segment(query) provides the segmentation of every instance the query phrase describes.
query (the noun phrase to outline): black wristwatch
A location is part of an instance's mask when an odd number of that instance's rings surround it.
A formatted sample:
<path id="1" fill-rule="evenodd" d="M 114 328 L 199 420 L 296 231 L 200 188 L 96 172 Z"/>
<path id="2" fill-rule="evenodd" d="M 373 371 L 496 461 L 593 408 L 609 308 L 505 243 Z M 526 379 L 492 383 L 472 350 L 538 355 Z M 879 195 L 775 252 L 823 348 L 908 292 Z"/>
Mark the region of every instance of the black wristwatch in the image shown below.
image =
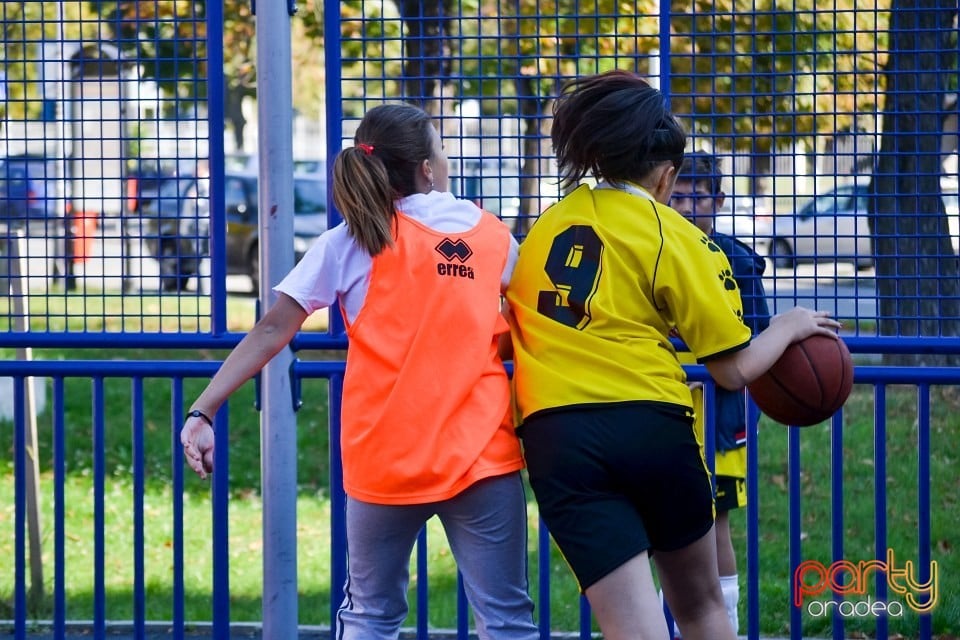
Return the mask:
<path id="1" fill-rule="evenodd" d="M 186 414 L 186 418 L 193 417 L 197 417 L 203 419 L 209 426 L 214 427 L 213 422 L 211 418 L 206 414 L 202 411 L 198 409 L 193 409 Z"/>

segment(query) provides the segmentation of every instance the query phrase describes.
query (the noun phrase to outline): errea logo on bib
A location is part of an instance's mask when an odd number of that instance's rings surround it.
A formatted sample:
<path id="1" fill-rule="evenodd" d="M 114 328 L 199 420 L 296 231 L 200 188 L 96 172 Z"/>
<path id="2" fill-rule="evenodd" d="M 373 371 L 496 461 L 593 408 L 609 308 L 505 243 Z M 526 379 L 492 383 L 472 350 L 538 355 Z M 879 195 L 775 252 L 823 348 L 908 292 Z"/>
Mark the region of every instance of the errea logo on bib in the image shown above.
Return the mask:
<path id="1" fill-rule="evenodd" d="M 439 275 L 474 279 L 474 272 L 472 267 L 469 267 L 464 264 L 473 254 L 472 250 L 466 242 L 462 239 L 452 240 L 448 238 L 444 238 L 434 249 L 445 258 L 447 262 L 437 264 L 437 271 Z M 459 261 L 460 264 L 455 264 L 454 260 Z"/>
<path id="2" fill-rule="evenodd" d="M 472 250 L 466 242 L 461 239 L 453 241 L 448 238 L 444 238 L 434 249 L 443 256 L 448 262 L 452 262 L 454 259 L 458 260 L 461 264 L 466 262 L 473 254 Z"/>

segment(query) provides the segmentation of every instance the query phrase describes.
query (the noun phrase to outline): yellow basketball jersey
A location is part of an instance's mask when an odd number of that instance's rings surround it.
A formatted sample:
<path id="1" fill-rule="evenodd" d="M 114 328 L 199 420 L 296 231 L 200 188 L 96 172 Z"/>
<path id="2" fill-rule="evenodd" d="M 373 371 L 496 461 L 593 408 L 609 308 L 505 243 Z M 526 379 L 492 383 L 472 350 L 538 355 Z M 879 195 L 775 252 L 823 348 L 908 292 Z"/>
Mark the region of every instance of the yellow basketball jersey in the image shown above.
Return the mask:
<path id="1" fill-rule="evenodd" d="M 741 301 L 727 258 L 709 238 L 673 209 L 655 202 L 647 193 L 632 185 L 629 191 L 581 186 L 541 216 L 520 248 L 519 258 L 507 294 L 513 316 L 511 329 L 515 363 L 515 397 L 522 419 L 540 411 L 561 407 L 631 401 L 660 401 L 692 408 L 691 395 L 669 335 L 675 329 L 699 360 L 741 349 L 749 343 L 751 331 L 743 322 Z"/>

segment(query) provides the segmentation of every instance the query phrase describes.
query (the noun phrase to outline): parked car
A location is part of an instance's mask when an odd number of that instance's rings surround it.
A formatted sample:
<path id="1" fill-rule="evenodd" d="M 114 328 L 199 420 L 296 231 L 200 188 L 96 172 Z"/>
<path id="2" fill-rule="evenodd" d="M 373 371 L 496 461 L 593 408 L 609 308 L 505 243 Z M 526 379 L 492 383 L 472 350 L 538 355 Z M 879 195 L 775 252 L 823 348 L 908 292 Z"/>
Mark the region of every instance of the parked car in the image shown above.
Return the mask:
<path id="1" fill-rule="evenodd" d="M 190 279 L 198 273 L 201 258 L 209 254 L 209 201 L 205 181 L 192 174 L 184 174 L 163 181 L 156 196 L 139 207 L 141 230 L 147 249 L 158 261 L 162 289 L 168 291 L 179 291 L 187 288 Z"/>
<path id="2" fill-rule="evenodd" d="M 815 197 L 793 214 L 774 216 L 772 233 L 766 252 L 777 268 L 792 268 L 801 262 L 833 261 L 838 262 L 851 262 L 859 269 L 869 268 L 874 264 L 873 250 L 868 218 L 868 184 L 852 184 L 838 187 L 834 190 Z"/>
<path id="3" fill-rule="evenodd" d="M 162 186 L 157 198 L 142 209 L 141 214 L 144 238 L 149 252 L 157 258 L 160 264 L 161 287 L 165 290 L 183 290 L 199 270 L 200 260 L 209 255 L 209 237 L 210 231 L 208 183 L 206 179 L 190 175 L 167 180 Z M 226 219 L 226 267 L 228 275 L 249 275 L 254 291 L 259 287 L 259 235 L 257 174 L 227 171 L 224 181 L 224 196 Z M 294 178 L 294 259 L 299 261 L 312 243 L 327 228 L 326 181 L 316 175 L 296 174 Z"/>
<path id="4" fill-rule="evenodd" d="M 126 178 L 126 194 L 127 198 L 126 209 L 128 213 L 134 214 L 157 197 L 163 184 L 185 171 L 189 173 L 194 162 L 173 159 L 155 158 L 144 157 L 133 160 L 128 163 Z"/>
<path id="5" fill-rule="evenodd" d="M 56 184 L 57 176 L 56 167 L 53 160 L 34 155 L 17 155 L 0 158 L 0 220 L 15 226 L 25 226 L 29 220 L 43 220 L 48 218 L 63 217 L 63 199 L 56 197 L 59 191 Z"/>
<path id="6" fill-rule="evenodd" d="M 753 248 L 760 253 L 766 252 L 773 232 L 773 215 L 765 209 L 761 209 L 758 204 L 748 199 L 735 199 L 727 197 L 723 206 L 716 214 L 714 218 L 714 228 L 717 232 L 734 237 Z"/>
<path id="7" fill-rule="evenodd" d="M 66 280 L 71 272 L 74 247 L 69 238 L 74 220 L 67 218 L 68 208 L 62 194 L 55 160 L 36 155 L 21 154 L 0 158 L 0 230 L 21 230 L 28 236 L 46 239 L 47 271 L 55 283 L 62 277 L 67 286 L 73 286 L 72 279 Z"/>
<path id="8" fill-rule="evenodd" d="M 249 275 L 254 292 L 258 290 L 260 276 L 257 174 L 227 174 L 225 178 L 225 204 L 227 228 L 226 255 L 228 274 Z M 327 229 L 326 180 L 319 174 L 294 174 L 294 251 L 295 261 L 299 261 L 319 235 Z"/>

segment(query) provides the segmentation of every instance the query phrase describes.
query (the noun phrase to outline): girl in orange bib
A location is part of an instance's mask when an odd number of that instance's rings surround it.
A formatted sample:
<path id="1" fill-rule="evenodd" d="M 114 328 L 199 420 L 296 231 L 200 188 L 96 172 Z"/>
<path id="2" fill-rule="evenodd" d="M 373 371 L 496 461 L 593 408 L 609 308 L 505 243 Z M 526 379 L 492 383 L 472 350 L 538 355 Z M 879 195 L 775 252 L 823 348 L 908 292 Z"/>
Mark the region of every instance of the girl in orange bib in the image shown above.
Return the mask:
<path id="1" fill-rule="evenodd" d="M 203 416 L 213 415 L 225 399 L 288 343 L 311 312 L 337 304 L 343 316 L 349 341 L 342 405 L 342 457 L 347 506 L 348 575 L 333 637 L 349 640 L 397 638 L 408 609 L 406 597 L 410 556 L 416 537 L 427 520 L 436 514 L 443 524 L 473 609 L 480 639 L 537 639 L 527 587 L 526 546 L 526 503 L 520 475 L 523 460 L 511 418 L 510 385 L 498 350 L 501 337 L 507 345 L 508 326 L 500 312 L 500 297 L 510 279 L 517 255 L 517 243 L 500 220 L 447 192 L 447 161 L 438 134 L 426 112 L 408 105 L 382 105 L 367 112 L 356 133 L 354 146 L 339 153 L 333 167 L 333 200 L 346 222 L 324 233 L 277 288 L 278 300 L 230 355 L 193 406 L 200 414 L 187 420 L 180 435 L 188 464 L 202 476 L 213 469 L 213 431 Z"/>

